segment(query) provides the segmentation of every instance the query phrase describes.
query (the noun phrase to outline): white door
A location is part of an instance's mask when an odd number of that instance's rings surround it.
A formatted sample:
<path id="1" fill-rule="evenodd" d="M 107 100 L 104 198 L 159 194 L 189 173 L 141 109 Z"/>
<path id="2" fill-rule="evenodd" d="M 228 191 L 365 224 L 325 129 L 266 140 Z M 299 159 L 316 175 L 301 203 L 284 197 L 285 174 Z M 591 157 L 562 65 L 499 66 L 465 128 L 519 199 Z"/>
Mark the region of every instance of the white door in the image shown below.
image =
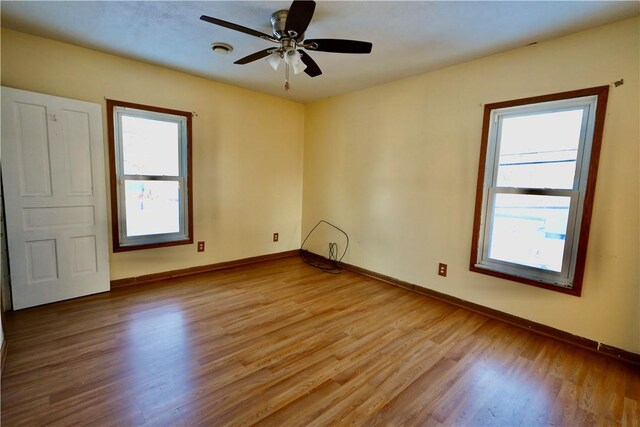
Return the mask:
<path id="1" fill-rule="evenodd" d="M 2 87 L 1 114 L 1 156 L 13 307 L 18 309 L 110 290 L 109 275 L 102 122 L 101 105 Z"/>

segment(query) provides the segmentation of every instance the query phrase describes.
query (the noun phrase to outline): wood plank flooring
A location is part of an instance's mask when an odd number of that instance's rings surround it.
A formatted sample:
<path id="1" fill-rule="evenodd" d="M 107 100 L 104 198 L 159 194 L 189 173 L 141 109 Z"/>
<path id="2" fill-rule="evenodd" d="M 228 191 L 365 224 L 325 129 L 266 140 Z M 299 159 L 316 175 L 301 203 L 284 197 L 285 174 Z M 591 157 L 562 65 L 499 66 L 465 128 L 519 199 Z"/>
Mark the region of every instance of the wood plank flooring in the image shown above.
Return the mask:
<path id="1" fill-rule="evenodd" d="M 287 258 L 218 272 L 130 288 L 7 314 L 8 355 L 1 384 L 2 425 L 129 425 L 133 426 L 232 425 L 294 426 L 303 425 L 439 426 L 444 425 L 640 425 L 640 372 L 637 368 L 351 272 L 331 276 L 305 265 L 297 258 Z"/>

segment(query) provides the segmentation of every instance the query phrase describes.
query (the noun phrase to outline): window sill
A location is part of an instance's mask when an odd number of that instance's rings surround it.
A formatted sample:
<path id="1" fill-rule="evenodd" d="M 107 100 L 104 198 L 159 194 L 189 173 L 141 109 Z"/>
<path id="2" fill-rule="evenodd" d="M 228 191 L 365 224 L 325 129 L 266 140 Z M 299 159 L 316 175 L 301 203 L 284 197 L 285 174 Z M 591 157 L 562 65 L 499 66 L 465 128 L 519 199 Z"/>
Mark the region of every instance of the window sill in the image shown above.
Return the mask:
<path id="1" fill-rule="evenodd" d="M 514 275 L 478 267 L 474 264 L 471 264 L 469 270 L 473 272 L 479 273 L 507 280 L 525 284 L 558 292 L 579 297 L 581 296 L 581 289 L 574 286 L 573 288 L 568 288 L 561 286 Z"/>
<path id="2" fill-rule="evenodd" d="M 193 244 L 194 242 L 193 238 L 187 239 L 167 242 L 151 243 L 132 245 L 124 246 L 114 246 L 113 251 L 114 253 L 131 251 L 157 248 L 164 247 L 184 245 Z"/>

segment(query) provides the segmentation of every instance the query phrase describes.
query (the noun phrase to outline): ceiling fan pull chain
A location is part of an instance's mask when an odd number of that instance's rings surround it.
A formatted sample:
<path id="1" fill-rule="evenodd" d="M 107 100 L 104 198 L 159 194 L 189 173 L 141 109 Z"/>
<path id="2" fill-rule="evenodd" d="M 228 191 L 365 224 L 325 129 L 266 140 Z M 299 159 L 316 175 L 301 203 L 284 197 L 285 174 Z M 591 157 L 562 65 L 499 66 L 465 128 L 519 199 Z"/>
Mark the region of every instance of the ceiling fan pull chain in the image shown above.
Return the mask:
<path id="1" fill-rule="evenodd" d="M 288 91 L 290 89 L 289 76 L 289 64 L 287 63 L 285 63 L 285 83 L 284 87 L 285 91 Z"/>

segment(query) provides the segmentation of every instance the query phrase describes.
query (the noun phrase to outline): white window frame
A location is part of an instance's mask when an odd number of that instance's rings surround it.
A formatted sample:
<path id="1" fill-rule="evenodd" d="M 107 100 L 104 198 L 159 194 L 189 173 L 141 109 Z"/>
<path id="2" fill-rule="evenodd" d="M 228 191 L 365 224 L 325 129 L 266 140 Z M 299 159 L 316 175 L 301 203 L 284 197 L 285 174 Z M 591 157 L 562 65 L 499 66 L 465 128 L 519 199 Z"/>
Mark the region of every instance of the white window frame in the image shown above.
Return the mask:
<path id="1" fill-rule="evenodd" d="M 117 213 L 117 217 L 113 221 L 114 252 L 172 245 L 193 243 L 192 232 L 190 221 L 191 198 L 189 192 L 190 152 L 190 113 L 131 104 L 115 101 L 111 102 L 113 140 L 112 189 L 115 187 L 115 199 L 117 203 L 116 209 L 112 209 L 112 214 Z M 122 120 L 124 116 L 155 120 L 177 124 L 179 141 L 179 175 L 174 176 L 166 175 L 152 175 L 124 174 L 122 130 Z M 126 180 L 163 181 L 179 182 L 179 232 L 164 233 L 136 236 L 128 236 L 127 231 L 125 189 Z"/>
<path id="2" fill-rule="evenodd" d="M 601 94 L 563 98 L 558 94 L 558 99 L 542 102 L 513 101 L 517 105 L 499 106 L 507 103 L 493 104 L 486 107 L 485 114 L 489 113 L 484 166 L 482 181 L 482 194 L 480 206 L 476 205 L 476 233 L 474 237 L 477 243 L 472 249 L 471 270 L 523 282 L 578 295 L 581 290 L 581 283 L 584 264 L 584 254 L 579 253 L 586 248 L 586 240 L 584 246 L 580 246 L 580 239 L 588 239 L 588 223 L 586 236 L 582 235 L 585 210 L 585 202 L 588 191 L 589 175 L 596 173 L 597 162 L 592 166 L 595 133 L 599 132 L 596 149 L 599 153 L 602 128 L 602 123 L 597 130 L 597 109 L 606 106 L 606 92 L 603 101 Z M 563 111 L 582 110 L 582 123 L 573 184 L 571 189 L 497 187 L 502 122 L 506 118 Z M 490 238 L 492 234 L 495 196 L 499 194 L 514 194 L 570 197 L 570 204 L 562 267 L 560 272 L 489 258 Z M 577 278 L 580 283 L 576 283 L 576 269 L 581 269 Z M 591 204 L 588 205 L 588 220 L 590 220 Z M 582 263 L 577 261 L 582 258 Z"/>

